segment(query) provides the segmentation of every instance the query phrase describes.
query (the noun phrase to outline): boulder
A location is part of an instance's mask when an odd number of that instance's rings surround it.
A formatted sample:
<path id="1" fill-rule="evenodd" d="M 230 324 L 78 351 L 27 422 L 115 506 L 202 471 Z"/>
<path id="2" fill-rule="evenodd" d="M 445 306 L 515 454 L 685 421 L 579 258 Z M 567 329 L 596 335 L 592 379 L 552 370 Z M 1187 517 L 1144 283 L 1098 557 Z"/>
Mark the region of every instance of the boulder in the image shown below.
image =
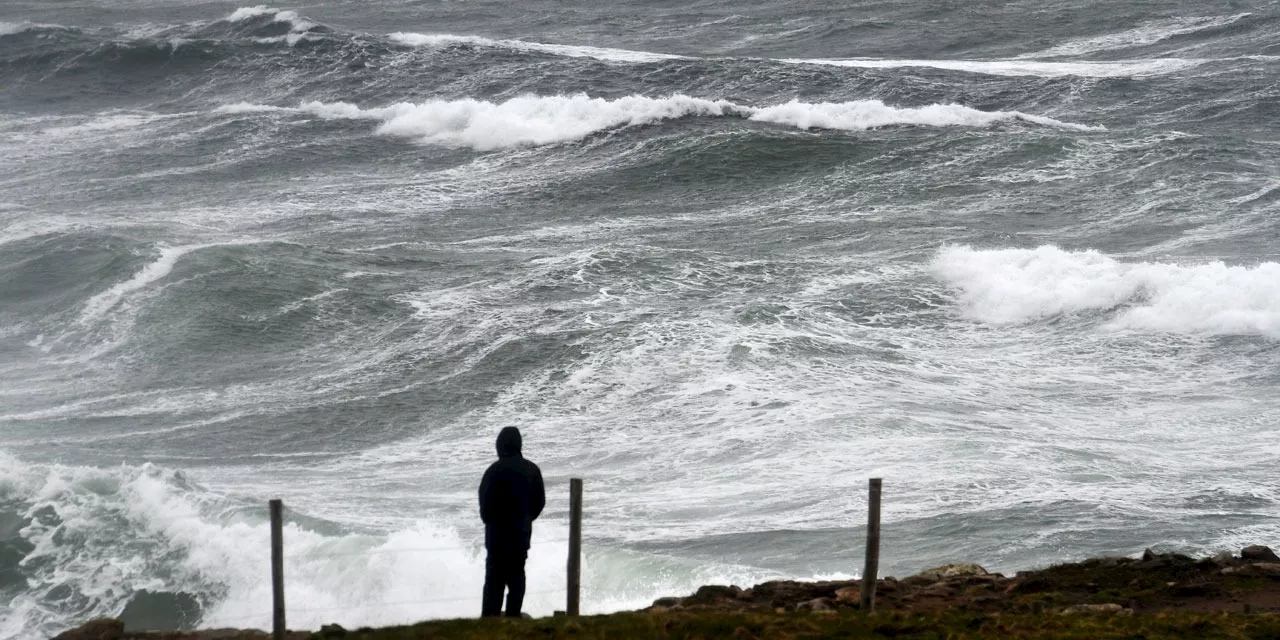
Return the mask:
<path id="1" fill-rule="evenodd" d="M 970 563 L 962 563 L 960 564 L 951 564 L 933 568 L 921 572 L 917 575 L 921 577 L 928 578 L 935 581 L 950 578 L 966 576 L 983 576 L 990 575 L 989 572 L 979 565 Z"/>
<path id="2" fill-rule="evenodd" d="M 796 611 L 805 611 L 812 612 L 831 611 L 834 609 L 829 601 L 824 598 L 817 598 L 796 604 Z"/>
<path id="3" fill-rule="evenodd" d="M 682 600 L 683 606 L 715 605 L 727 601 L 735 601 L 743 591 L 739 586 L 709 585 L 700 587 L 693 595 L 687 597 Z"/>
<path id="4" fill-rule="evenodd" d="M 1230 566 L 1235 563 L 1236 558 L 1228 551 L 1223 551 L 1213 556 L 1212 561 L 1221 566 Z"/>
<path id="5" fill-rule="evenodd" d="M 124 622 L 113 618 L 101 618 L 87 622 L 80 626 L 62 633 L 54 637 L 53 640 L 116 640 L 124 636 Z"/>
<path id="6" fill-rule="evenodd" d="M 1246 564 L 1238 566 L 1227 567 L 1221 570 L 1221 575 L 1261 576 L 1280 578 L 1280 563 L 1266 562 L 1255 562 L 1257 563 Z"/>
<path id="7" fill-rule="evenodd" d="M 1241 558 L 1248 561 L 1275 562 L 1280 562 L 1280 556 L 1278 556 L 1268 547 L 1260 545 L 1247 546 L 1241 550 Z"/>
<path id="8" fill-rule="evenodd" d="M 337 623 L 322 625 L 319 630 L 318 635 L 321 638 L 338 638 L 346 636 L 348 632 L 346 629 Z"/>
<path id="9" fill-rule="evenodd" d="M 854 606 L 861 606 L 861 586 L 851 586 L 836 590 L 834 595 L 838 603 Z"/>
<path id="10" fill-rule="evenodd" d="M 653 602 L 652 607 L 661 607 L 668 608 L 682 603 L 682 598 L 674 597 L 662 597 L 664 598 L 659 598 Z"/>
<path id="11" fill-rule="evenodd" d="M 1067 607 L 1060 612 L 1063 614 L 1105 614 L 1109 615 L 1118 614 L 1124 615 L 1133 613 L 1131 609 L 1127 609 L 1118 604 L 1112 603 L 1107 603 L 1103 604 L 1079 604 Z"/>
<path id="12" fill-rule="evenodd" d="M 202 610 L 194 595 L 181 592 L 154 592 L 146 590 L 138 590 L 117 617 L 124 623 L 126 631 L 154 630 L 159 631 L 186 630 L 193 629 L 202 616 Z"/>

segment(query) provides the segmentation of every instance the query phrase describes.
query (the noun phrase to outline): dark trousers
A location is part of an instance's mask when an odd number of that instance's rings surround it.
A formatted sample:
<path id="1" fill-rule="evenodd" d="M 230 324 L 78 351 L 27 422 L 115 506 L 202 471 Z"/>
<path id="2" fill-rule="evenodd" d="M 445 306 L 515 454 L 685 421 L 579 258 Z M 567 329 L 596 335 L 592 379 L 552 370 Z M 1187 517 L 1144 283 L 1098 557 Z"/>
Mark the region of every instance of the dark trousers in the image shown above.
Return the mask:
<path id="1" fill-rule="evenodd" d="M 500 616 L 504 590 L 507 590 L 505 614 L 510 617 L 520 617 L 526 588 L 525 565 L 528 551 L 520 550 L 494 550 L 488 550 L 483 596 L 482 617 Z"/>

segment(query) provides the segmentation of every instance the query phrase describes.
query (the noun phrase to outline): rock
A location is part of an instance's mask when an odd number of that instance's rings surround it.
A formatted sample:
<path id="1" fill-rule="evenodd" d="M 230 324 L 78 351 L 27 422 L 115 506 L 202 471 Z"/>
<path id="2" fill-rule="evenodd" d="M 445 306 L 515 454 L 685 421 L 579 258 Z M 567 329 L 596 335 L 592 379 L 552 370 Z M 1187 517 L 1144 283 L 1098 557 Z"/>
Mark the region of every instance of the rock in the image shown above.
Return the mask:
<path id="1" fill-rule="evenodd" d="M 1062 614 L 1118 614 L 1125 615 L 1133 613 L 1131 609 L 1127 609 L 1118 604 L 1112 603 L 1104 604 L 1080 604 L 1071 606 L 1066 608 L 1061 611 Z"/>
<path id="2" fill-rule="evenodd" d="M 800 603 L 796 605 L 796 611 L 806 611 L 813 612 L 832 611 L 833 608 L 828 600 L 824 598 L 817 598 Z"/>
<path id="3" fill-rule="evenodd" d="M 743 591 L 740 587 L 734 586 L 712 585 L 700 587 L 693 595 L 683 599 L 682 605 L 707 605 L 726 600 L 736 600 Z"/>
<path id="4" fill-rule="evenodd" d="M 323 625 L 319 628 L 318 636 L 321 638 L 337 638 L 346 636 L 348 632 L 345 628 L 338 624 L 334 623 L 333 624 Z"/>
<path id="5" fill-rule="evenodd" d="M 943 597 L 948 597 L 956 593 L 956 588 L 945 582 L 938 582 L 920 590 L 917 594 L 922 596 Z"/>
<path id="6" fill-rule="evenodd" d="M 645 610 L 647 612 L 653 614 L 660 614 L 667 613 L 670 609 L 667 607 L 654 605 Z"/>
<path id="7" fill-rule="evenodd" d="M 835 591 L 835 598 L 838 603 L 846 604 L 852 606 L 861 606 L 861 587 L 851 587 L 842 588 Z"/>
<path id="8" fill-rule="evenodd" d="M 116 640 L 123 637 L 124 631 L 124 622 L 113 618 L 100 618 L 88 622 L 80 626 L 62 633 L 54 637 L 53 640 Z"/>
<path id="9" fill-rule="evenodd" d="M 1158 559 L 1159 555 L 1154 552 L 1149 548 L 1144 550 L 1141 560 L 1145 562 L 1149 562 Z"/>
<path id="10" fill-rule="evenodd" d="M 1130 563 L 1134 561 L 1132 558 L 1121 556 L 1110 556 L 1097 559 L 1098 566 L 1105 567 L 1115 567 Z"/>
<path id="11" fill-rule="evenodd" d="M 1258 545 L 1253 545 L 1242 549 L 1240 554 L 1242 559 L 1249 561 L 1276 562 L 1280 562 L 1280 556 L 1277 556 L 1269 547 Z"/>
<path id="12" fill-rule="evenodd" d="M 160 631 L 183 630 L 193 629 L 201 616 L 201 608 L 194 596 L 183 592 L 154 592 L 146 590 L 140 590 L 134 594 L 118 617 L 125 626 L 125 631 L 155 630 Z"/>
<path id="13" fill-rule="evenodd" d="M 1221 566 L 1229 566 L 1235 563 L 1236 558 L 1228 551 L 1223 551 L 1213 556 L 1212 561 Z"/>
<path id="14" fill-rule="evenodd" d="M 674 597 L 662 597 L 664 598 L 659 598 L 653 602 L 652 607 L 661 607 L 668 608 L 679 604 L 682 602 L 682 598 Z"/>
<path id="15" fill-rule="evenodd" d="M 979 565 L 970 563 L 962 563 L 960 564 L 951 564 L 933 568 L 920 572 L 917 576 L 938 580 L 956 577 L 967 576 L 983 576 L 990 575 L 989 572 Z"/>
<path id="16" fill-rule="evenodd" d="M 1263 576 L 1280 578 L 1280 563 L 1264 562 L 1258 562 L 1237 566 L 1227 567 L 1221 570 L 1221 575 Z"/>

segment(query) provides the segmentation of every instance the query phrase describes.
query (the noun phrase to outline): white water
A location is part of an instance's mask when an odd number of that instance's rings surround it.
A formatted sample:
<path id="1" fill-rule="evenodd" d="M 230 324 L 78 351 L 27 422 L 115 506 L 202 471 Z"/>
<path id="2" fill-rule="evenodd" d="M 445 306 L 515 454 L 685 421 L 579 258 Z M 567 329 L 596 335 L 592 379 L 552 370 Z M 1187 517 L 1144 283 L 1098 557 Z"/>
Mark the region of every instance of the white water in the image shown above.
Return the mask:
<path id="1" fill-rule="evenodd" d="M 1153 44 L 1174 36 L 1187 34 L 1231 24 L 1252 15 L 1251 13 L 1241 13 L 1236 15 L 1216 16 L 1182 17 L 1153 21 L 1128 30 L 1064 42 L 1042 50 L 1018 56 L 1022 58 L 1037 58 L 1067 56 L 1076 56 L 1123 49 Z"/>
<path id="2" fill-rule="evenodd" d="M 619 127 L 646 125 L 687 117 L 735 117 L 808 129 L 815 128 L 854 131 L 887 126 L 980 127 L 1007 121 L 1022 121 L 1038 125 L 1078 130 L 1099 130 L 1103 127 L 1078 124 L 1015 111 L 988 112 L 953 104 L 939 104 L 920 107 L 893 107 L 875 99 L 837 103 L 808 103 L 797 101 L 766 107 L 741 105 L 722 100 L 713 101 L 679 94 L 661 98 L 630 96 L 611 100 L 579 94 L 566 96 L 520 96 L 498 103 L 472 99 L 397 104 L 385 107 L 364 108 L 348 103 L 307 102 L 293 108 L 243 103 L 222 106 L 218 111 L 225 114 L 306 113 L 328 119 L 359 119 L 381 121 L 376 133 L 413 139 L 428 144 L 486 150 L 567 142 Z"/>
<path id="3" fill-rule="evenodd" d="M 409 46 L 435 48 L 442 48 L 458 45 L 499 48 L 545 53 L 567 57 L 591 58 L 604 61 L 634 63 L 645 63 L 688 58 L 684 56 L 631 50 L 574 45 L 553 44 L 504 39 L 498 40 L 472 35 L 428 34 L 398 32 L 387 35 L 391 40 Z"/>
<path id="4" fill-rule="evenodd" d="M 959 291 L 962 312 L 966 317 L 993 324 L 1016 324 L 1090 312 L 1112 312 L 1104 328 L 1185 334 L 1258 335 L 1280 340 L 1280 263 L 1266 262 L 1251 266 L 1229 266 L 1221 262 L 1186 264 L 1119 261 L 1095 251 L 1068 252 L 1050 245 L 1031 250 L 1017 249 L 979 251 L 966 247 L 951 247 L 942 251 L 932 265 L 938 276 Z"/>
<path id="5" fill-rule="evenodd" d="M 22 561 L 30 584 L 0 614 L 0 638 L 24 638 L 57 633 L 69 620 L 117 615 L 137 589 L 194 594 L 204 606 L 201 627 L 270 628 L 270 581 L 262 579 L 270 563 L 270 536 L 262 503 L 206 491 L 179 473 L 150 465 L 101 468 L 28 464 L 0 453 L 0 502 L 24 505 L 22 513 L 33 520 L 20 534 L 33 548 Z M 308 524 L 287 521 L 284 534 L 288 577 L 287 604 L 291 627 L 312 629 L 334 621 L 349 627 L 398 623 L 425 618 L 466 617 L 479 613 L 485 555 L 473 530 L 465 537 L 448 525 L 421 519 L 406 521 L 389 533 L 321 532 Z M 770 574 L 754 571 L 711 573 L 669 563 L 670 574 L 654 570 L 655 559 L 588 548 L 583 567 L 588 588 L 582 600 L 586 612 L 645 606 L 658 593 L 688 591 L 705 582 L 762 579 Z M 566 527 L 550 514 L 537 524 L 527 567 L 529 580 L 525 609 L 538 616 L 564 607 Z M 51 592 L 71 586 L 71 596 L 51 597 Z"/>
<path id="6" fill-rule="evenodd" d="M 860 68 L 887 69 L 920 67 L 980 74 L 1004 76 L 1062 77 L 1071 76 L 1104 78 L 1113 77 L 1141 77 L 1171 74 L 1201 65 L 1212 61 L 1205 59 L 1171 58 L 1155 58 L 1142 60 L 1104 61 L 1050 61 L 1014 59 L 1010 60 L 921 60 L 899 59 L 786 59 L 780 61 L 791 64 L 815 65 Z"/>

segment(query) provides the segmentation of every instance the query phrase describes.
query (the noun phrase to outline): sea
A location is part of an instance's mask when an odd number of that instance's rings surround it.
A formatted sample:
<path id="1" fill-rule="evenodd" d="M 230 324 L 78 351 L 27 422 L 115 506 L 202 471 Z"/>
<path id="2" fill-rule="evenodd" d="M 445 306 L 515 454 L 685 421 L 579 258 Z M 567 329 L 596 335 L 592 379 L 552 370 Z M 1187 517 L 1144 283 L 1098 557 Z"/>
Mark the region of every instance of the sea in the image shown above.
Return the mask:
<path id="1" fill-rule="evenodd" d="M 202 0 L 5 0 L 0 6 L 0 638 L 41 639 L 95 617 L 123 614 L 188 626 L 270 628 L 270 499 L 281 499 L 289 627 L 384 625 L 479 614 L 485 560 L 476 489 L 502 426 L 516 425 L 546 480 L 548 506 L 534 526 L 525 610 L 540 617 L 565 608 L 570 478 L 584 479 L 583 612 L 628 610 L 708 584 L 858 577 L 863 570 L 869 478 L 883 478 L 880 575 L 902 576 L 958 560 L 1006 573 L 1090 557 L 1160 551 L 1203 554 L 1280 540 L 1280 6 L 1275 2 L 660 0 L 320 0 L 273 6 Z"/>

